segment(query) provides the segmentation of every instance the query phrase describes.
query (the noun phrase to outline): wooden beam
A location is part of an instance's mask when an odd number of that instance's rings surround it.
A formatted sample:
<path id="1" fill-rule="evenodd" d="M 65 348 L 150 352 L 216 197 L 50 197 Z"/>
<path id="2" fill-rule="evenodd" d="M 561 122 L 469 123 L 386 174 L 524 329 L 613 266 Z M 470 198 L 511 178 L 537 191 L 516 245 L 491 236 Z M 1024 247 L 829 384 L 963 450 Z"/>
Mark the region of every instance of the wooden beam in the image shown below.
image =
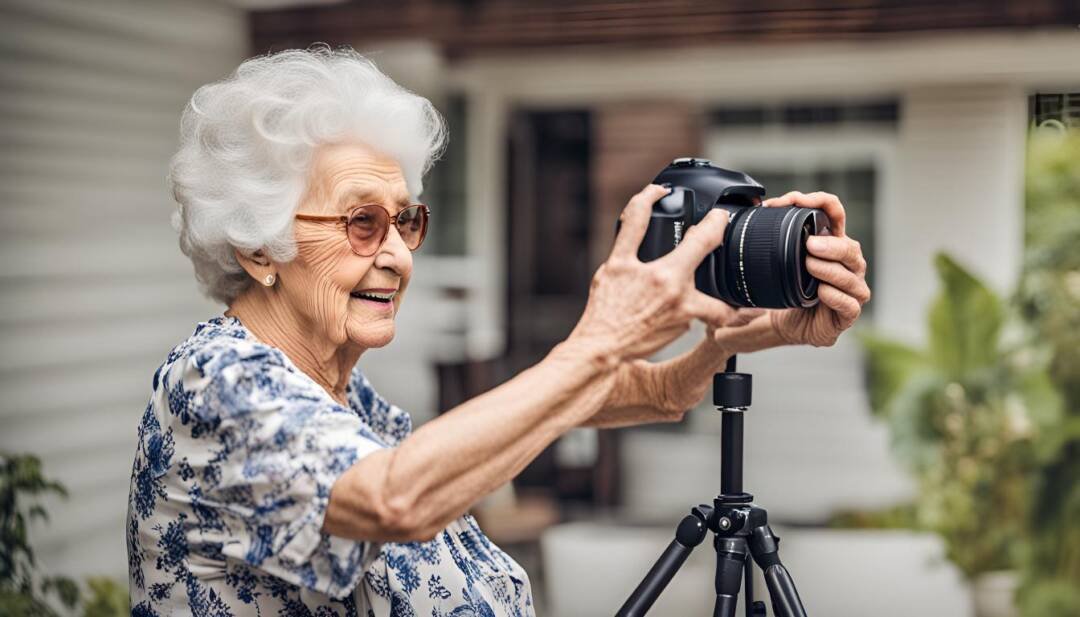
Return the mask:
<path id="1" fill-rule="evenodd" d="M 538 2 L 515 0 L 397 0 L 389 9 L 386 2 L 366 0 L 344 4 L 252 12 L 250 16 L 253 51 L 259 53 L 321 42 L 361 46 L 405 39 L 421 39 L 435 42 L 449 56 L 493 54 L 505 50 L 577 46 L 592 47 L 678 47 L 747 41 L 784 42 L 864 38 L 930 31 L 1049 28 L 1076 28 L 1080 21 L 1080 4 L 1071 0 L 764 0 L 760 1 L 662 0 L 635 2 L 628 0 L 590 0 Z"/>

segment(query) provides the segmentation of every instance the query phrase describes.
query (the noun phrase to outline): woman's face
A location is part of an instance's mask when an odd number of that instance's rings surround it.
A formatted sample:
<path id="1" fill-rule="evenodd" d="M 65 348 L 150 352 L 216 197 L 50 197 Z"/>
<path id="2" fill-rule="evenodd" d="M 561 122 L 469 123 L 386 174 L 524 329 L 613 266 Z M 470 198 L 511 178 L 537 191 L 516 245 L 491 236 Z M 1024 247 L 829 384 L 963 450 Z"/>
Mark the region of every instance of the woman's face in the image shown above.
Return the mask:
<path id="1" fill-rule="evenodd" d="M 384 346 L 392 340 L 395 332 L 395 318 L 412 271 L 412 256 L 395 226 L 390 225 L 383 243 L 374 255 L 366 257 L 357 256 L 350 247 L 342 223 L 297 220 L 293 223 L 298 256 L 292 261 L 277 264 L 279 292 L 312 336 L 319 334 L 335 346 L 352 344 L 365 349 Z M 398 162 L 358 143 L 324 145 L 315 151 L 306 193 L 297 214 L 343 216 L 356 205 L 379 204 L 393 215 L 410 204 L 410 195 Z M 358 296 L 364 294 L 394 295 L 388 303 Z"/>

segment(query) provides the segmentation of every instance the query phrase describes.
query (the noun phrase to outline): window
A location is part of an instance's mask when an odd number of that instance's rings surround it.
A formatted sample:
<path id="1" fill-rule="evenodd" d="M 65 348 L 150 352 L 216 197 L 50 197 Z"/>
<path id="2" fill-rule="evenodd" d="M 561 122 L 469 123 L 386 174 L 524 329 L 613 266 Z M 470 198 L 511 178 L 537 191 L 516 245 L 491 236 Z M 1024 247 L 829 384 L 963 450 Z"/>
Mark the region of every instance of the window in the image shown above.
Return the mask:
<path id="1" fill-rule="evenodd" d="M 743 170 L 765 186 L 770 196 L 780 195 L 793 190 L 821 190 L 835 194 L 841 198 L 847 215 L 846 228 L 847 235 L 858 240 L 861 244 L 868 263 L 867 280 L 870 287 L 874 288 L 874 270 L 873 266 L 874 246 L 874 204 L 877 170 L 872 164 L 865 163 L 784 170 L 747 168 Z"/>
<path id="2" fill-rule="evenodd" d="M 1065 128 L 1080 128 L 1080 92 L 1071 92 L 1073 93 L 1035 94 L 1029 98 L 1029 114 L 1031 122 L 1036 126 L 1042 126 L 1048 124 L 1060 123 Z"/>
<path id="3" fill-rule="evenodd" d="M 844 203 L 847 214 L 847 234 L 860 241 L 869 265 L 867 277 L 869 285 L 874 288 L 875 214 L 900 118 L 899 103 L 892 99 L 857 102 L 790 102 L 768 105 L 749 105 L 713 108 L 708 114 L 709 124 L 706 139 L 706 154 L 718 166 L 744 171 L 764 185 L 769 196 L 778 196 L 792 190 L 829 192 L 838 195 Z M 867 305 L 864 310 L 869 316 L 873 306 Z"/>

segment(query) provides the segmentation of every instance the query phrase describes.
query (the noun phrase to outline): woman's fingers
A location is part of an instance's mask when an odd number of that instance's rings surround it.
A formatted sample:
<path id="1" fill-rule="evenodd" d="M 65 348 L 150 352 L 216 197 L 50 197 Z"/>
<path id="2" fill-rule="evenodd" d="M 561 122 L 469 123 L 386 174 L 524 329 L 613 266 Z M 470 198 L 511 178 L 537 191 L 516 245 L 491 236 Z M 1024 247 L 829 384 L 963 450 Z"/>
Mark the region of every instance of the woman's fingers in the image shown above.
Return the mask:
<path id="1" fill-rule="evenodd" d="M 725 327 L 737 327 L 749 324 L 752 321 L 758 317 L 765 314 L 767 310 L 760 308 L 740 308 L 735 311 L 735 315 L 729 323 L 725 324 Z"/>
<path id="2" fill-rule="evenodd" d="M 704 217 L 700 223 L 689 228 L 685 233 L 682 240 L 676 248 L 656 262 L 659 267 L 673 269 L 681 275 L 692 273 L 708 254 L 721 245 L 729 217 L 727 211 L 720 209 L 713 209 Z"/>
<path id="3" fill-rule="evenodd" d="M 840 331 L 845 330 L 851 326 L 861 313 L 861 306 L 857 300 L 827 283 L 821 283 L 818 287 L 818 295 L 821 302 L 834 311 L 839 320 L 838 326 Z"/>
<path id="4" fill-rule="evenodd" d="M 823 209 L 830 221 L 834 236 L 843 237 L 845 233 L 846 221 L 846 213 L 840 200 L 834 194 L 823 192 L 817 192 L 805 194 L 795 190 L 782 196 L 765 200 L 762 205 L 768 207 L 797 206 Z"/>
<path id="5" fill-rule="evenodd" d="M 696 318 L 713 327 L 723 327 L 736 318 L 736 311 L 733 307 L 698 290 L 690 290 L 683 303 L 684 310 L 689 317 Z"/>
<path id="6" fill-rule="evenodd" d="M 824 236 L 810 236 L 807 240 L 807 250 L 814 256 L 827 260 L 841 263 L 851 271 L 860 276 L 866 275 L 866 261 L 862 254 L 861 246 L 856 240 L 846 237 Z"/>
<path id="7" fill-rule="evenodd" d="M 611 255 L 626 258 L 636 258 L 638 250 L 647 230 L 654 203 L 669 192 L 669 189 L 656 185 L 650 184 L 631 198 L 620 218 L 621 224 Z"/>
<path id="8" fill-rule="evenodd" d="M 869 301 L 871 293 L 869 288 L 864 279 L 851 271 L 841 264 L 835 261 L 829 261 L 812 256 L 807 256 L 806 261 L 807 269 L 810 274 L 822 282 L 828 283 L 846 294 L 854 298 L 862 305 Z"/>

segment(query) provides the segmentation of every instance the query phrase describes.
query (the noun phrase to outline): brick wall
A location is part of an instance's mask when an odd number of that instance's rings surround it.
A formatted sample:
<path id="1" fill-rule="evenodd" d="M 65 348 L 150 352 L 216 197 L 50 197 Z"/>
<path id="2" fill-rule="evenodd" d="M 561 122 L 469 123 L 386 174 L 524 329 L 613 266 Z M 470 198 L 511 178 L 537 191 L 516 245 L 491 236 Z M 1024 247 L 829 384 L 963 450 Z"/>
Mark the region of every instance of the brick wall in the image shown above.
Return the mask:
<path id="1" fill-rule="evenodd" d="M 676 157 L 702 155 L 702 115 L 696 106 L 684 102 L 652 101 L 611 104 L 597 107 L 594 111 L 592 178 L 594 211 L 593 230 L 590 257 L 594 267 L 602 263 L 610 252 L 616 221 L 630 197 L 648 184 L 663 167 Z"/>

